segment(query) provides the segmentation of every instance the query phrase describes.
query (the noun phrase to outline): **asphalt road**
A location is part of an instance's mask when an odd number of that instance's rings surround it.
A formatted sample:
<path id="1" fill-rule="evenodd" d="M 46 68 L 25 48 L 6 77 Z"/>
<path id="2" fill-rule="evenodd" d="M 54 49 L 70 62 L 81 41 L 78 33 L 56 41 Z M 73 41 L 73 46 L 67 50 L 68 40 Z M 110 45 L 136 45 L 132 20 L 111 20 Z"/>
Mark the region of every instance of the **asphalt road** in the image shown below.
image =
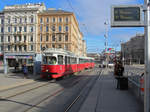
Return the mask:
<path id="1" fill-rule="evenodd" d="M 96 68 L 92 70 L 87 70 L 76 75 L 71 77 L 67 77 L 63 79 L 55 81 L 42 81 L 40 80 L 35 83 L 28 85 L 12 89 L 6 91 L 2 91 L 0 92 L 0 96 L 2 96 L 2 99 L 0 99 L 0 112 L 77 112 L 81 107 L 88 94 L 93 86 L 95 82 L 98 78 L 101 71 L 101 69 L 97 68 Z"/>

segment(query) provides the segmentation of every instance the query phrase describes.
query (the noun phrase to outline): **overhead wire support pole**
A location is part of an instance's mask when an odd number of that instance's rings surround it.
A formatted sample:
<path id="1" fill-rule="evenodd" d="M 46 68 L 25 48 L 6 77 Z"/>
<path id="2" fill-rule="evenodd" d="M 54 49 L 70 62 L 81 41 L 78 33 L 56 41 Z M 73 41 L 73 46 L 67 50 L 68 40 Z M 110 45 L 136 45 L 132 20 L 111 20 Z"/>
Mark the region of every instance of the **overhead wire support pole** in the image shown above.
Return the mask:
<path id="1" fill-rule="evenodd" d="M 108 56 L 107 52 L 108 42 L 108 25 L 107 27 L 108 23 L 106 22 L 104 22 L 104 25 L 106 25 L 106 31 L 104 36 L 105 38 L 105 48 L 106 60 L 106 68 L 108 64 Z"/>
<path id="2" fill-rule="evenodd" d="M 150 6 L 149 2 L 150 2 L 149 0 L 144 0 L 144 20 L 145 28 L 144 26 L 145 36 L 145 69 L 144 84 L 144 89 L 145 87 L 144 92 L 144 112 L 150 112 L 150 21 L 149 23 L 150 19 L 150 8 L 149 4 Z"/>

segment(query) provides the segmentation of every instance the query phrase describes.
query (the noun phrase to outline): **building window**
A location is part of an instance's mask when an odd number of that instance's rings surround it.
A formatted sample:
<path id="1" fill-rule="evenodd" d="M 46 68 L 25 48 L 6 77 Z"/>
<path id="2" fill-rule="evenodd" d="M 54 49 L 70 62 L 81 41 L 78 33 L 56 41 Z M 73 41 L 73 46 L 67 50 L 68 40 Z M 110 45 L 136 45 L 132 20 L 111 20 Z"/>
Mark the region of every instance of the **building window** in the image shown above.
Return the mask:
<path id="1" fill-rule="evenodd" d="M 40 32 L 42 32 L 42 24 L 40 27 Z"/>
<path id="2" fill-rule="evenodd" d="M 58 48 L 62 48 L 61 43 L 60 45 L 59 43 Z"/>
<path id="3" fill-rule="evenodd" d="M 31 35 L 30 38 L 30 42 L 33 42 L 33 35 Z"/>
<path id="4" fill-rule="evenodd" d="M 1 19 L 1 24 L 4 24 L 4 19 Z"/>
<path id="5" fill-rule="evenodd" d="M 24 21 L 26 24 L 27 22 L 27 18 L 25 16 Z"/>
<path id="6" fill-rule="evenodd" d="M 10 27 L 8 27 L 8 32 L 10 32 Z"/>
<path id="7" fill-rule="evenodd" d="M 25 34 L 24 37 L 24 42 L 26 42 L 26 38 L 27 39 Z"/>
<path id="8" fill-rule="evenodd" d="M 15 33 L 17 31 L 17 27 L 15 25 L 14 30 Z"/>
<path id="9" fill-rule="evenodd" d="M 55 23 L 55 18 L 53 16 L 53 23 Z"/>
<path id="10" fill-rule="evenodd" d="M 66 23 L 68 23 L 68 17 L 66 17 Z"/>
<path id="11" fill-rule="evenodd" d="M 62 28 L 63 27 L 59 26 L 59 32 L 61 32 Z"/>
<path id="12" fill-rule="evenodd" d="M 55 35 L 52 35 L 52 41 L 55 41 Z"/>
<path id="13" fill-rule="evenodd" d="M 26 45 L 24 45 L 24 51 L 28 50 L 27 49 Z"/>
<path id="14" fill-rule="evenodd" d="M 43 23 L 43 18 L 40 18 L 40 23 Z"/>
<path id="15" fill-rule="evenodd" d="M 10 25 L 10 18 L 8 18 L 8 22 Z"/>
<path id="16" fill-rule="evenodd" d="M 55 26 L 52 26 L 52 31 L 55 31 Z"/>
<path id="17" fill-rule="evenodd" d="M 62 18 L 60 16 L 59 21 L 60 22 L 62 22 Z"/>
<path id="18" fill-rule="evenodd" d="M 21 41 L 21 36 L 19 36 L 19 41 Z"/>
<path id="19" fill-rule="evenodd" d="M 0 46 L 0 51 L 2 51 L 2 46 Z"/>
<path id="20" fill-rule="evenodd" d="M 14 36 L 14 42 L 16 42 L 16 36 Z"/>
<path id="21" fill-rule="evenodd" d="M 8 51 L 10 51 L 10 45 L 8 45 Z"/>
<path id="22" fill-rule="evenodd" d="M 65 35 L 65 41 L 68 41 L 68 35 Z"/>
<path id="23" fill-rule="evenodd" d="M 59 41 L 63 40 L 62 39 L 62 36 L 60 34 L 59 36 Z"/>
<path id="24" fill-rule="evenodd" d="M 19 32 L 21 32 L 22 31 L 22 27 L 19 27 Z"/>
<path id="25" fill-rule="evenodd" d="M 56 45 L 52 44 L 52 48 L 55 48 L 55 46 Z"/>
<path id="26" fill-rule="evenodd" d="M 49 41 L 49 35 L 46 35 L 46 41 Z"/>
<path id="27" fill-rule="evenodd" d="M 47 44 L 46 45 L 46 49 L 49 48 Z"/>
<path id="28" fill-rule="evenodd" d="M 20 45 L 19 47 L 19 51 L 22 51 L 22 47 Z"/>
<path id="29" fill-rule="evenodd" d="M 67 43 L 64 47 L 65 50 L 68 50 L 68 46 Z"/>
<path id="30" fill-rule="evenodd" d="M 8 36 L 8 42 L 10 42 L 10 36 Z"/>
<path id="31" fill-rule="evenodd" d="M 5 37 L 1 36 L 1 42 L 3 42 L 4 38 Z"/>
<path id="32" fill-rule="evenodd" d="M 14 51 L 17 51 L 17 46 L 15 44 L 14 49 Z"/>
<path id="33" fill-rule="evenodd" d="M 1 33 L 5 32 L 4 31 L 4 28 L 2 26 L 1 28 Z"/>
<path id="34" fill-rule="evenodd" d="M 17 18 L 15 18 L 15 23 L 17 23 Z"/>
<path id="35" fill-rule="evenodd" d="M 66 32 L 68 32 L 68 26 L 66 26 L 65 29 Z"/>
<path id="36" fill-rule="evenodd" d="M 49 30 L 49 27 L 47 25 L 46 27 L 46 32 L 50 31 Z"/>
<path id="37" fill-rule="evenodd" d="M 29 18 L 32 20 L 30 20 L 32 24 L 33 22 L 33 17 Z"/>
<path id="38" fill-rule="evenodd" d="M 47 18 L 46 20 L 47 24 L 49 22 L 49 18 Z"/>
<path id="39" fill-rule="evenodd" d="M 24 26 L 24 32 L 27 32 L 27 28 L 28 27 Z"/>
<path id="40" fill-rule="evenodd" d="M 40 50 L 42 50 L 42 45 L 40 45 Z"/>
<path id="41" fill-rule="evenodd" d="M 20 23 L 22 23 L 22 18 L 20 18 Z"/>
<path id="42" fill-rule="evenodd" d="M 30 51 L 33 51 L 33 45 L 30 45 L 30 49 L 29 47 Z"/>
<path id="43" fill-rule="evenodd" d="M 30 32 L 33 32 L 33 26 L 30 27 Z"/>
<path id="44" fill-rule="evenodd" d="M 42 42 L 43 38 L 42 40 L 42 35 L 40 35 L 40 42 Z"/>

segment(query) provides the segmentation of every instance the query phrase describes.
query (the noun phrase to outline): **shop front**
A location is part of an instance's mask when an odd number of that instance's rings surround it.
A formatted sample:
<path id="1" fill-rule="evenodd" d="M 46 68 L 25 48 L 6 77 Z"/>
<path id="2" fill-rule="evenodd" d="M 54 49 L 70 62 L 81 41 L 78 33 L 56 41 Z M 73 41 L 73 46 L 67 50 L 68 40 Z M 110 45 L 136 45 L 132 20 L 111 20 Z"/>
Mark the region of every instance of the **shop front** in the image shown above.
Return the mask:
<path id="1" fill-rule="evenodd" d="M 25 64 L 27 65 L 29 73 L 33 73 L 34 69 L 33 71 L 34 66 L 35 54 L 33 53 L 19 53 L 21 54 L 15 53 L 16 54 L 12 53 L 5 53 L 4 56 L 4 66 L 5 64 L 4 69 L 5 67 L 4 73 L 13 72 L 21 72 L 22 70 L 22 65 Z M 11 67 L 11 72 L 10 70 Z"/>

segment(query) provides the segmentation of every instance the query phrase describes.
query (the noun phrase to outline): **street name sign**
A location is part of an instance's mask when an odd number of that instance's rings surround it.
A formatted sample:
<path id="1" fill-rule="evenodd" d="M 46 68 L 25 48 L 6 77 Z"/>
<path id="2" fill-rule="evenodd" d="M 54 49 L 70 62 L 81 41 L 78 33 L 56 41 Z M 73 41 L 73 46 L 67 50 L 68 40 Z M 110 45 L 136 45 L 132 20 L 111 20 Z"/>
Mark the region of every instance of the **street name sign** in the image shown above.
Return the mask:
<path id="1" fill-rule="evenodd" d="M 142 14 L 142 6 L 140 5 L 120 5 L 118 6 L 112 6 L 111 9 L 111 27 L 143 27 L 144 25 Z"/>

